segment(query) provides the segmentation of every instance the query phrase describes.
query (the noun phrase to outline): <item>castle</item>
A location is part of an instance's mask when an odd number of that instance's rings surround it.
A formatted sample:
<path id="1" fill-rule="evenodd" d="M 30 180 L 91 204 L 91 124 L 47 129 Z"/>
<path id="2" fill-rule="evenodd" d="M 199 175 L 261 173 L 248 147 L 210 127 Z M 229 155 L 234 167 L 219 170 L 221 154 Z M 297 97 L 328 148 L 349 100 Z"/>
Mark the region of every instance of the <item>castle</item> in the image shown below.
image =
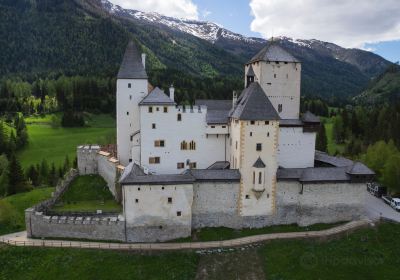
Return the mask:
<path id="1" fill-rule="evenodd" d="M 118 239 L 129 242 L 163 241 L 190 236 L 192 229 L 207 227 L 228 227 L 232 228 L 261 227 L 276 224 L 290 224 L 309 225 L 315 223 L 326 223 L 356 219 L 364 216 L 364 199 L 366 184 L 374 173 L 361 163 L 315 151 L 316 134 L 320 125 L 319 119 L 310 112 L 300 115 L 301 62 L 276 43 L 270 42 L 244 66 L 244 89 L 240 95 L 233 94 L 232 100 L 197 100 L 193 106 L 176 106 L 173 85 L 169 89 L 169 96 L 162 90 L 149 85 L 145 63 L 146 55 L 140 55 L 134 43 L 129 42 L 117 78 L 117 157 L 113 158 L 96 146 L 78 146 L 78 168 L 80 174 L 99 174 L 105 178 L 112 192 L 123 205 L 123 212 L 118 218 Z M 103 239 L 114 239 L 108 235 Z"/>

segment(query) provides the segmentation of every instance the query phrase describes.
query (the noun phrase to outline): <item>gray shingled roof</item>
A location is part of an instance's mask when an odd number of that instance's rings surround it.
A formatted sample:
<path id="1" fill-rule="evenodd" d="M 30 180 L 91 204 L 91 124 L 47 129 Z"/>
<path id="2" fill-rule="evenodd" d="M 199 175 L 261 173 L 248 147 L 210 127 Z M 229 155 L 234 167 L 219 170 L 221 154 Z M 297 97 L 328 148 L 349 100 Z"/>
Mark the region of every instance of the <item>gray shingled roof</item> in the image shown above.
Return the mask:
<path id="1" fill-rule="evenodd" d="M 265 168 L 266 166 L 260 157 L 258 157 L 258 158 L 254 164 L 253 163 L 253 167 L 258 168 Z"/>
<path id="2" fill-rule="evenodd" d="M 255 76 L 255 74 L 252 66 L 251 64 L 246 74 L 246 76 Z"/>
<path id="3" fill-rule="evenodd" d="M 120 181 L 121 184 L 138 185 L 169 185 L 186 184 L 190 184 L 194 182 L 196 180 L 189 174 L 169 174 L 165 175 L 150 175 L 136 176 L 127 178 L 124 180 Z"/>
<path id="4" fill-rule="evenodd" d="M 127 46 L 120 68 L 117 77 L 119 79 L 147 79 L 147 75 L 142 63 L 140 54 L 134 42 L 130 41 Z"/>
<path id="5" fill-rule="evenodd" d="M 207 168 L 208 169 L 219 170 L 228 169 L 230 165 L 231 164 L 227 161 L 218 161 L 214 163 Z"/>
<path id="6" fill-rule="evenodd" d="M 129 181 L 132 178 L 138 176 L 146 175 L 140 166 L 132 162 L 127 166 L 126 166 L 123 173 L 120 178 L 120 182 L 123 182 L 127 180 Z"/>
<path id="7" fill-rule="evenodd" d="M 304 123 L 299 119 L 281 119 L 279 123 L 279 126 L 282 127 L 299 127 L 304 125 Z"/>
<path id="8" fill-rule="evenodd" d="M 328 164 L 333 166 L 340 167 L 347 167 L 353 165 L 353 161 L 342 157 L 339 157 L 331 156 L 326 153 L 319 151 L 315 151 L 315 161 L 317 161 Z"/>
<path id="9" fill-rule="evenodd" d="M 206 106 L 207 108 L 207 110 L 218 110 L 222 111 L 227 110 L 229 111 L 232 107 L 232 100 L 221 100 L 203 99 L 196 99 L 195 101 L 195 105 L 200 106 Z"/>
<path id="10" fill-rule="evenodd" d="M 300 182 L 330 182 L 328 181 L 343 182 L 348 181 L 350 180 L 350 176 L 346 173 L 346 168 L 340 167 L 318 167 L 314 168 L 308 168 L 304 169 L 300 178 Z"/>
<path id="11" fill-rule="evenodd" d="M 277 173 L 277 178 L 280 180 L 299 180 L 303 172 L 304 168 L 278 168 Z"/>
<path id="12" fill-rule="evenodd" d="M 201 99 L 199 100 L 195 100 L 195 105 L 200 106 L 207 106 L 207 111 L 206 122 L 209 124 L 227 124 L 229 120 L 229 112 L 232 108 L 232 101 L 230 100 L 209 100 Z"/>
<path id="13" fill-rule="evenodd" d="M 320 119 L 309 111 L 308 111 L 304 113 L 301 118 L 303 122 L 308 123 L 320 123 Z"/>
<path id="14" fill-rule="evenodd" d="M 354 175 L 375 175 L 375 173 L 366 166 L 363 164 L 359 162 L 354 162 L 354 164 L 348 167 L 346 172 L 349 174 Z"/>
<path id="15" fill-rule="evenodd" d="M 143 99 L 139 104 L 140 105 L 175 105 L 175 102 L 168 97 L 160 88 L 156 87 L 146 96 Z"/>
<path id="16" fill-rule="evenodd" d="M 282 62 L 300 62 L 300 61 L 283 48 L 277 43 L 273 42 L 269 42 L 266 46 L 257 53 L 247 64 L 252 63 L 258 61 L 277 62 L 275 61 Z"/>
<path id="17" fill-rule="evenodd" d="M 196 180 L 197 181 L 240 181 L 241 175 L 238 169 L 226 169 L 222 170 L 208 169 L 190 169 L 192 170 L 187 170 L 185 174 L 189 174 L 193 176 Z"/>
<path id="18" fill-rule="evenodd" d="M 278 114 L 270 101 L 261 87 L 258 82 L 253 82 L 245 89 L 239 97 L 230 115 L 233 118 L 244 120 L 279 120 L 280 118 Z"/>

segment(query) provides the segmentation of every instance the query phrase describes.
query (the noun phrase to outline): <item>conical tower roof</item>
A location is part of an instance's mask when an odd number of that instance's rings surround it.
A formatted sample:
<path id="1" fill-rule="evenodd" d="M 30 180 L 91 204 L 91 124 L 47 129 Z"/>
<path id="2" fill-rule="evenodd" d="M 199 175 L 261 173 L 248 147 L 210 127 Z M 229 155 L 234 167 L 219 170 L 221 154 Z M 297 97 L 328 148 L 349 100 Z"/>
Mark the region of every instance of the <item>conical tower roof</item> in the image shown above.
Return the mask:
<path id="1" fill-rule="evenodd" d="M 140 55 L 136 45 L 133 41 L 130 41 L 126 49 L 117 77 L 119 79 L 146 79 L 148 78 L 145 70 L 141 60 L 141 55 Z"/>

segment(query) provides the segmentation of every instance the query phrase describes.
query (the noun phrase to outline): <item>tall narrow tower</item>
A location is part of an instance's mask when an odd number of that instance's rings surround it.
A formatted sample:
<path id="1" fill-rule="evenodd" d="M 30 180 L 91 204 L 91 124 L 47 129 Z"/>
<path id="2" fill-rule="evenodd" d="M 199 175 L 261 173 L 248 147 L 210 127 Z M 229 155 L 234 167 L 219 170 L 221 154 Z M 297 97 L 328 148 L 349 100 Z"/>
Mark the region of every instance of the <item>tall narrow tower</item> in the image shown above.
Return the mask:
<path id="1" fill-rule="evenodd" d="M 281 119 L 299 119 L 300 99 L 301 67 L 301 62 L 281 47 L 277 41 L 271 41 L 245 65 L 245 84 L 248 85 L 251 80 L 258 81 L 260 85 L 279 114 Z"/>
<path id="2" fill-rule="evenodd" d="M 117 148 L 118 158 L 121 164 L 126 165 L 132 161 L 140 162 L 140 124 L 139 103 L 148 93 L 148 79 L 145 69 L 145 55 L 140 56 L 140 55 L 136 46 L 131 40 L 127 47 L 117 77 L 116 107 L 117 125 Z"/>
<path id="3" fill-rule="evenodd" d="M 250 82 L 247 87 L 238 98 L 230 115 L 231 138 L 232 142 L 230 156 L 232 169 L 239 169 L 241 174 L 239 203 L 238 207 L 240 215 L 245 216 L 270 215 L 275 209 L 275 201 L 276 179 L 277 164 L 276 160 L 279 130 L 279 116 L 258 82 Z"/>

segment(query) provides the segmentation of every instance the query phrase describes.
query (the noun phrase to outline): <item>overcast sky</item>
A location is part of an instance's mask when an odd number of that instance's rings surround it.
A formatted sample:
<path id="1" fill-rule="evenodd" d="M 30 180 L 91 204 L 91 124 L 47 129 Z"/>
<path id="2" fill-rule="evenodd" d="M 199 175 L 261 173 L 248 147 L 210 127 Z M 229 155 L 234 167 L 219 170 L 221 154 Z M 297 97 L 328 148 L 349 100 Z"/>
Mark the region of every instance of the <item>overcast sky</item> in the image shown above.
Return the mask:
<path id="1" fill-rule="evenodd" d="M 230 30 L 244 35 L 268 38 L 272 36 L 285 36 L 304 39 L 317 39 L 335 43 L 344 47 L 351 47 L 362 48 L 373 51 L 391 61 L 400 61 L 400 0 L 110 0 L 115 4 L 119 5 L 124 8 L 130 8 L 148 12 L 153 11 L 169 16 L 210 21 L 215 22 Z"/>

